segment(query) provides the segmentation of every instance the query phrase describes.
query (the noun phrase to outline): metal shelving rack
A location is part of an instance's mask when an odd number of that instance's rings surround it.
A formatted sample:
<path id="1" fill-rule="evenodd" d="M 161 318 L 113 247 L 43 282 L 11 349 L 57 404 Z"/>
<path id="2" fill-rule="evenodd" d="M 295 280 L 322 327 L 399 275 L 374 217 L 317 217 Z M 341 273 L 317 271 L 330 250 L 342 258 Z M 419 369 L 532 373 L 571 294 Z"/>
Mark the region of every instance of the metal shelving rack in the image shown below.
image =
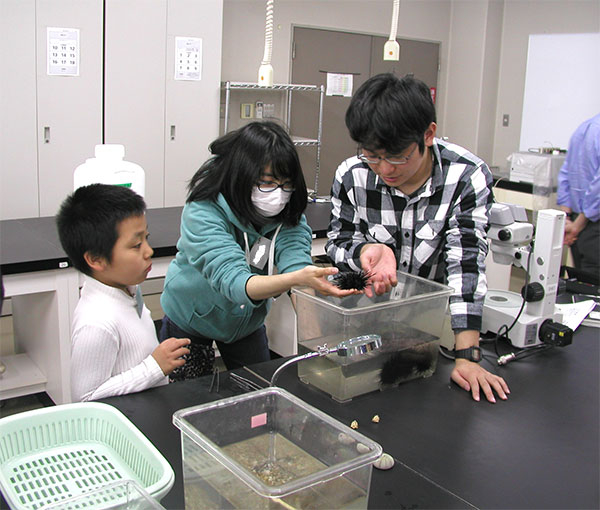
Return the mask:
<path id="1" fill-rule="evenodd" d="M 228 133 L 229 123 L 229 115 L 231 92 L 235 90 L 252 90 L 275 91 L 282 91 L 287 93 L 287 104 L 286 115 L 284 121 L 289 131 L 290 128 L 292 99 L 293 91 L 306 91 L 319 93 L 319 110 L 317 135 L 316 138 L 308 138 L 297 136 L 291 134 L 291 138 L 296 146 L 312 146 L 316 147 L 316 158 L 314 191 L 318 190 L 318 182 L 320 166 L 320 158 L 322 134 L 323 106 L 325 91 L 324 86 L 292 84 L 275 84 L 268 87 L 262 86 L 256 83 L 238 82 L 226 81 L 222 85 L 225 91 L 224 132 Z"/>

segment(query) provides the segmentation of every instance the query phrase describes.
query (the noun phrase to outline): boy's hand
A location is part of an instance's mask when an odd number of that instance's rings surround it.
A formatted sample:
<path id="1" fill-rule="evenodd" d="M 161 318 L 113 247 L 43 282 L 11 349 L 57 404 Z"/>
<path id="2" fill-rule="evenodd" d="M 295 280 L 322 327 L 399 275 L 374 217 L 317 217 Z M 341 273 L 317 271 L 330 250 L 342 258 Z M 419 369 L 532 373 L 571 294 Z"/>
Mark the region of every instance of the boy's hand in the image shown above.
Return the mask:
<path id="1" fill-rule="evenodd" d="M 152 355 L 165 375 L 169 375 L 174 369 L 184 365 L 186 361 L 181 357 L 191 352 L 185 346 L 189 345 L 191 341 L 187 338 L 176 338 L 172 337 L 161 342 L 153 352 Z"/>
<path id="2" fill-rule="evenodd" d="M 367 286 L 365 292 L 368 297 L 373 297 L 373 289 L 378 296 L 379 295 L 390 291 L 392 287 L 397 285 L 396 259 L 393 250 L 388 246 L 384 244 L 367 244 L 361 249 L 360 260 L 362 269 L 367 273 L 371 275 L 370 280 L 371 285 Z"/>

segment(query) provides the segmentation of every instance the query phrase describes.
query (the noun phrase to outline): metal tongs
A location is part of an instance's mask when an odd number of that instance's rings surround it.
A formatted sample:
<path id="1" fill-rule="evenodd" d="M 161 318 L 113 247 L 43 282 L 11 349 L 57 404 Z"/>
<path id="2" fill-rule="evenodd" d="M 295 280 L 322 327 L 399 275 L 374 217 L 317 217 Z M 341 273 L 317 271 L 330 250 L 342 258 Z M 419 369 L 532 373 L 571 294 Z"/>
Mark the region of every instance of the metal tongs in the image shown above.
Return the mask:
<path id="1" fill-rule="evenodd" d="M 247 392 L 258 390 L 262 389 L 262 387 L 256 383 L 237 374 L 233 373 L 229 373 L 229 377 L 232 382 L 238 387 Z"/>

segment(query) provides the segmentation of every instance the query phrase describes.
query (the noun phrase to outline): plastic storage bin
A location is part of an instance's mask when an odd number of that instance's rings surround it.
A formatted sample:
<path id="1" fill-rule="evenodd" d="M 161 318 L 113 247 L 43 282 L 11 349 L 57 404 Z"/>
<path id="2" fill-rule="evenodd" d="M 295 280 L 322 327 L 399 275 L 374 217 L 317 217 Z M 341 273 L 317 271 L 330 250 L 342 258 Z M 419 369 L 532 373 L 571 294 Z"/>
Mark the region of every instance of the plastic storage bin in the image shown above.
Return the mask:
<path id="1" fill-rule="evenodd" d="M 379 445 L 280 388 L 271 387 L 211 403 L 177 411 L 173 417 L 174 424 L 181 430 L 186 510 L 203 509 L 242 508 L 246 509 L 367 508 L 372 467 L 372 463 L 380 457 L 382 450 Z"/>
<path id="2" fill-rule="evenodd" d="M 132 479 L 107 485 L 76 497 L 70 498 L 59 503 L 44 507 L 44 510 L 82 510 L 87 509 L 120 510 L 165 510 L 164 507 L 153 498 Z"/>
<path id="3" fill-rule="evenodd" d="M 446 310 L 452 290 L 447 286 L 402 272 L 397 272 L 398 283 L 391 292 L 369 298 L 364 294 L 339 298 L 321 295 L 309 288 L 291 289 L 296 296 L 298 354 L 314 351 L 323 344 L 333 347 L 342 341 L 363 335 L 377 334 L 382 337 L 382 347 L 369 353 L 353 357 L 341 357 L 335 354 L 300 361 L 297 367 L 299 379 L 322 390 L 337 400 L 343 402 L 359 395 L 398 384 L 408 380 L 433 375 L 437 365 L 439 339 L 442 333 Z"/>
<path id="4" fill-rule="evenodd" d="M 174 472 L 166 460 L 142 433 L 120 412 L 110 405 L 99 403 L 77 403 L 39 409 L 5 417 L 0 420 L 0 486 L 7 501 L 12 508 L 34 510 L 72 498 L 115 482 L 133 480 L 140 484 L 151 496 L 159 500 L 170 490 L 174 481 Z"/>

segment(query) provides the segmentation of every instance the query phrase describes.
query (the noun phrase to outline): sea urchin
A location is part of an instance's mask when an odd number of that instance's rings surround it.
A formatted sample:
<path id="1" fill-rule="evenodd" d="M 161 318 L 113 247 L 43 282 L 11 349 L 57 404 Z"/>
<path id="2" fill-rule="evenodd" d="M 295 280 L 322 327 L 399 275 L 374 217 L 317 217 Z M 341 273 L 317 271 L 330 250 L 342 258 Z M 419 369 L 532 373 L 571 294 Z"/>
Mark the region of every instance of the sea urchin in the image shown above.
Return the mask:
<path id="1" fill-rule="evenodd" d="M 363 290 L 367 287 L 368 281 L 371 276 L 371 274 L 362 270 L 357 272 L 351 271 L 342 271 L 332 276 L 332 283 L 342 290 L 354 289 L 359 290 Z"/>

